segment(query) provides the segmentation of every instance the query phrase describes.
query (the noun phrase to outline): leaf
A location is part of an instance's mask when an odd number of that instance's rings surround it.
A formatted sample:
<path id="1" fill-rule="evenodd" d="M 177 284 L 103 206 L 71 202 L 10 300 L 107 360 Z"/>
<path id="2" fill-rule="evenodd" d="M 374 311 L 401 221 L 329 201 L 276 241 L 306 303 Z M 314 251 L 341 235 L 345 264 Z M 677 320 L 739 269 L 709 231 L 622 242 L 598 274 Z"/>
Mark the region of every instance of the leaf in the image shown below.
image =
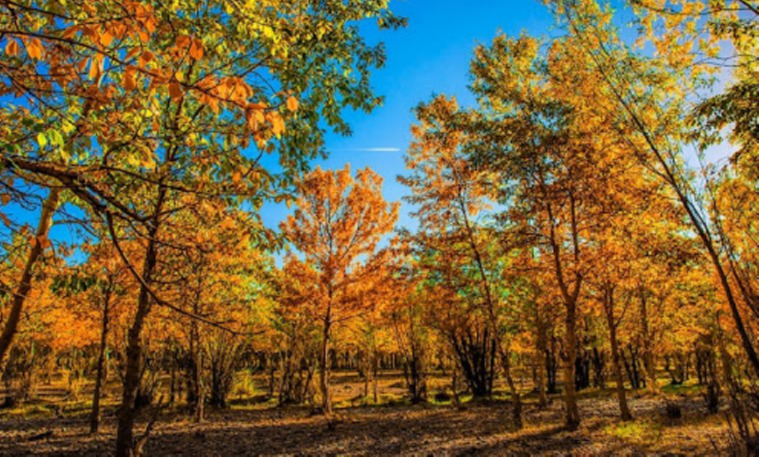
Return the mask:
<path id="1" fill-rule="evenodd" d="M 114 37 L 113 36 L 109 31 L 106 31 L 101 34 L 99 38 L 100 44 L 104 47 L 108 47 L 112 42 Z"/>
<path id="2" fill-rule="evenodd" d="M 64 39 L 70 39 L 74 37 L 80 29 L 79 26 L 75 25 L 65 29 L 62 35 Z"/>
<path id="3" fill-rule="evenodd" d="M 171 81 L 169 84 L 169 94 L 171 98 L 171 99 L 175 100 L 180 99 L 183 95 L 183 90 L 180 84 L 176 81 Z"/>
<path id="4" fill-rule="evenodd" d="M 49 136 L 51 144 L 57 146 L 61 147 L 65 144 L 64 143 L 63 137 L 58 130 L 51 129 L 47 131 L 47 135 Z"/>
<path id="5" fill-rule="evenodd" d="M 123 86 L 126 91 L 131 91 L 137 88 L 134 74 L 134 70 L 130 67 L 124 73 Z"/>
<path id="6" fill-rule="evenodd" d="M 124 60 L 127 61 L 134 57 L 135 56 L 139 53 L 141 49 L 138 47 L 133 47 L 133 48 L 129 50 L 125 56 Z"/>
<path id="7" fill-rule="evenodd" d="M 13 57 L 17 56 L 19 51 L 19 47 L 18 43 L 15 39 L 11 38 L 9 38 L 8 42 L 5 48 L 5 52 L 8 56 Z"/>
<path id="8" fill-rule="evenodd" d="M 282 134 L 285 130 L 285 126 L 284 122 L 282 118 L 279 114 L 274 112 L 271 112 L 266 115 L 271 125 L 272 133 L 278 138 L 280 138 Z"/>
<path id="9" fill-rule="evenodd" d="M 299 104 L 298 100 L 295 97 L 291 96 L 287 98 L 286 104 L 287 108 L 289 111 L 294 112 L 298 110 Z"/>
<path id="10" fill-rule="evenodd" d="M 7 205 L 10 201 L 11 199 L 10 194 L 6 193 L 2 193 L 4 194 L 0 194 L 0 201 L 2 204 L 3 205 Z"/>
<path id="11" fill-rule="evenodd" d="M 40 148 L 44 148 L 48 143 L 47 139 L 42 131 L 37 135 L 37 142 Z"/>
<path id="12" fill-rule="evenodd" d="M 91 80 L 95 81 L 98 80 L 101 73 L 100 62 L 95 59 L 91 59 L 90 66 L 88 76 Z"/>
<path id="13" fill-rule="evenodd" d="M 144 50 L 140 56 L 139 61 L 139 66 L 144 67 L 153 60 L 154 56 L 149 50 Z"/>
<path id="14" fill-rule="evenodd" d="M 189 54 L 192 59 L 198 60 L 203 57 L 204 52 L 201 41 L 197 39 L 193 39 L 189 50 Z"/>
<path id="15" fill-rule="evenodd" d="M 33 38 L 26 41 L 25 44 L 29 57 L 38 60 L 42 60 L 42 53 L 43 49 L 41 40 L 37 38 Z"/>

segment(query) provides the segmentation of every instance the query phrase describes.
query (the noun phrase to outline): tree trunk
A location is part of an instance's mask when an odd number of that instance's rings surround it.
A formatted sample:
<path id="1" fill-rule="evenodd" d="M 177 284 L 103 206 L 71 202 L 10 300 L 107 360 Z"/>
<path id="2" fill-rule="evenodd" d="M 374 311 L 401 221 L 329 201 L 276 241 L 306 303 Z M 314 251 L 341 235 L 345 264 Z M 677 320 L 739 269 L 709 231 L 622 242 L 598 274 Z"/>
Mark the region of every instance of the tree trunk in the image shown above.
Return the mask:
<path id="1" fill-rule="evenodd" d="M 202 359 L 202 351 L 196 347 L 194 359 L 195 370 L 194 373 L 195 379 L 194 384 L 195 392 L 194 419 L 195 423 L 200 423 L 204 421 L 205 392 L 202 369 L 203 360 Z"/>
<path id="2" fill-rule="evenodd" d="M 331 307 L 328 307 L 326 316 L 324 321 L 321 352 L 319 361 L 320 365 L 320 386 L 322 397 L 322 410 L 325 415 L 331 415 L 332 409 L 329 386 L 329 382 L 330 362 L 329 358 L 330 342 L 331 316 Z"/>
<path id="3" fill-rule="evenodd" d="M 378 375 L 379 363 L 378 356 L 375 351 L 372 364 L 372 369 L 373 375 L 372 373 L 373 383 L 373 396 L 374 404 L 378 404 Z"/>
<path id="4" fill-rule="evenodd" d="M 105 380 L 105 356 L 107 344 L 107 340 L 109 320 L 109 311 L 111 291 L 109 285 L 104 292 L 103 312 L 102 316 L 100 342 L 98 350 L 98 354 L 97 365 L 92 407 L 90 419 L 90 433 L 94 434 L 98 432 L 100 421 L 100 405 L 102 384 Z"/>
<path id="5" fill-rule="evenodd" d="M 580 423 L 580 417 L 576 399 L 575 380 L 575 361 L 577 356 L 576 333 L 576 303 L 567 303 L 567 312 L 565 320 L 566 332 L 566 343 L 567 359 L 564 366 L 564 380 L 566 411 L 566 427 L 572 430 L 576 429 Z"/>
<path id="6" fill-rule="evenodd" d="M 507 348 L 501 355 L 504 372 L 512 399 L 512 419 L 514 423 L 514 427 L 520 430 L 523 426 L 521 397 L 512 376 L 511 369 L 511 363 L 509 356 L 510 351 Z"/>
<path id="7" fill-rule="evenodd" d="M 645 371 L 647 389 L 652 393 L 659 393 L 659 388 L 656 375 L 656 366 L 652 343 L 652 338 L 648 316 L 647 301 L 645 291 L 641 290 L 640 297 L 640 310 L 643 341 L 643 363 Z"/>
<path id="8" fill-rule="evenodd" d="M 605 292 L 604 303 L 605 311 L 609 332 L 612 355 L 612 361 L 615 379 L 617 396 L 620 409 L 621 419 L 625 422 L 633 419 L 628 405 L 624 385 L 624 380 L 620 363 L 620 358 L 619 347 L 617 337 L 617 322 L 615 322 L 614 311 L 613 289 L 607 289 Z"/>
<path id="9" fill-rule="evenodd" d="M 546 364 L 542 363 L 546 353 L 547 353 L 547 340 L 546 327 L 540 315 L 539 305 L 536 302 L 536 319 L 537 341 L 536 367 L 537 383 L 536 388 L 538 395 L 538 403 L 541 408 L 545 408 L 548 404 L 547 393 L 547 368 Z"/>
<path id="10" fill-rule="evenodd" d="M 118 417 L 116 452 L 116 457 L 130 457 L 133 452 L 134 440 L 133 427 L 137 411 L 135 401 L 140 384 L 141 362 L 142 353 L 141 338 L 142 327 L 149 312 L 149 299 L 147 289 L 141 285 L 138 301 L 137 311 L 132 325 L 128 333 L 128 339 L 126 353 L 126 369 L 123 388 L 122 400 Z M 143 272 L 150 276 L 155 268 L 155 250 L 153 241 L 149 241 L 149 253 L 145 261 Z"/>
<path id="11" fill-rule="evenodd" d="M 158 223 L 156 215 L 153 224 L 148 231 L 146 255 L 144 260 L 141 274 L 142 282 L 140 286 L 137 303 L 137 308 L 132 325 L 128 333 L 126 353 L 126 367 L 123 385 L 122 400 L 118 416 L 116 448 L 116 457 L 130 457 L 134 452 L 135 442 L 133 432 L 133 427 L 137 412 L 135 401 L 140 384 L 142 348 L 141 339 L 141 333 L 150 310 L 151 300 L 150 293 L 148 289 L 151 285 L 157 262 L 157 243 Z M 159 215 L 162 204 L 164 193 L 160 192 L 155 214 Z"/>
<path id="12" fill-rule="evenodd" d="M 193 398 L 192 410 L 194 422 L 199 423 L 203 421 L 204 417 L 205 391 L 204 393 L 202 366 L 202 353 L 199 342 L 199 337 L 197 323 L 193 321 L 191 325 L 190 352 L 191 357 Z M 194 310 L 197 312 L 197 305 Z"/>
<path id="13" fill-rule="evenodd" d="M 51 188 L 43 206 L 41 212 L 35 239 L 31 241 L 32 245 L 18 285 L 12 297 L 10 311 L 5 321 L 2 333 L 0 335 L 0 365 L 2 365 L 5 356 L 9 349 L 17 330 L 25 300 L 31 288 L 33 277 L 33 270 L 44 250 L 44 244 L 47 239 L 53 215 L 58 206 L 61 189 Z"/>

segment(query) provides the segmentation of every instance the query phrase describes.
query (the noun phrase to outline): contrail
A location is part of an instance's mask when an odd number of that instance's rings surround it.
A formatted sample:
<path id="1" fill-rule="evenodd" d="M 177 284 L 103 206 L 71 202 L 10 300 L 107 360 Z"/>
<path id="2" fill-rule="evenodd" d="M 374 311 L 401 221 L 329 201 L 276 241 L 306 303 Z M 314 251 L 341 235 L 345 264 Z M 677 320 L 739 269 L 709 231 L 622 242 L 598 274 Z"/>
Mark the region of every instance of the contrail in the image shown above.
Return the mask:
<path id="1" fill-rule="evenodd" d="M 400 148 L 392 147 L 371 147 L 369 148 L 358 148 L 336 149 L 333 151 L 337 152 L 400 152 L 401 150 Z"/>

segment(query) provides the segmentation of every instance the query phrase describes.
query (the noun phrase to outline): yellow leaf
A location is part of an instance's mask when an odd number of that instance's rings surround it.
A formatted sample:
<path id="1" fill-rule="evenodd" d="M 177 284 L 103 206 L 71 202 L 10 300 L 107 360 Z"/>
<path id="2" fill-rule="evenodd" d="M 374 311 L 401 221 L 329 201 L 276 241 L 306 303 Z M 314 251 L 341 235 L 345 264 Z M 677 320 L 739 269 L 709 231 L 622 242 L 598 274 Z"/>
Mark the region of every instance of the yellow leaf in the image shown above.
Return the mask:
<path id="1" fill-rule="evenodd" d="M 295 97 L 291 96 L 287 98 L 286 104 L 287 108 L 292 112 L 294 112 L 298 110 L 299 104 L 298 100 Z"/>
<path id="2" fill-rule="evenodd" d="M 105 31 L 100 35 L 99 40 L 101 45 L 105 47 L 109 46 L 112 42 L 114 37 L 113 36 L 109 31 Z"/>
<path id="3" fill-rule="evenodd" d="M 89 73 L 88 75 L 90 79 L 94 80 L 98 79 L 98 78 L 100 74 L 100 67 L 99 62 L 98 62 L 94 59 L 92 59 L 90 65 Z"/>
<path id="4" fill-rule="evenodd" d="M 284 122 L 282 118 L 279 114 L 274 112 L 267 113 L 267 117 L 271 125 L 272 132 L 278 139 L 282 134 L 285 130 L 285 126 Z"/>
<path id="5" fill-rule="evenodd" d="M 42 45 L 41 40 L 37 38 L 33 38 L 26 41 L 25 45 L 26 45 L 27 52 L 30 58 L 40 60 L 42 57 Z"/>

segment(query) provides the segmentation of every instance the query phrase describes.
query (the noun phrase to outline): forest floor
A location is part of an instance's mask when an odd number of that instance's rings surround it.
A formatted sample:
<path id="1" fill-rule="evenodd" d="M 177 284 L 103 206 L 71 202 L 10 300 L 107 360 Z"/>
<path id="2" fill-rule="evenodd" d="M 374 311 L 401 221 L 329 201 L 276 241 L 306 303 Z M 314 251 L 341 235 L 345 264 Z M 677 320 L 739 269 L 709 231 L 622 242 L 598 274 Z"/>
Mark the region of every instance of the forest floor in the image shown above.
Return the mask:
<path id="1" fill-rule="evenodd" d="M 459 407 L 440 402 L 414 406 L 398 400 L 403 387 L 398 377 L 385 376 L 379 386 L 380 404 L 350 405 L 371 400 L 363 397 L 363 384 L 347 376 L 335 384 L 337 407 L 334 419 L 328 420 L 306 407 L 278 407 L 260 397 L 232 399 L 230 408 L 223 410 L 208 409 L 205 423 L 195 424 L 178 409 L 167 409 L 161 414 L 145 448 L 147 455 L 219 456 L 254 455 L 454 455 L 572 456 L 641 455 L 682 456 L 723 454 L 727 445 L 727 426 L 723 415 L 708 415 L 698 388 L 690 386 L 676 388 L 668 387 L 656 397 L 630 391 L 630 401 L 635 421 L 619 422 L 615 398 L 610 391 L 584 390 L 579 397 L 583 423 L 577 431 L 563 429 L 563 404 L 559 397 L 553 397 L 548 409 L 539 409 L 532 398 L 527 398 L 524 410 L 524 429 L 515 430 L 511 420 L 511 408 L 508 401 L 468 402 Z M 88 435 L 87 403 L 82 402 L 54 408 L 44 398 L 12 410 L 0 410 L 0 455 L 41 455 L 90 456 L 109 455 L 114 447 L 115 419 L 113 402 L 107 404 L 100 434 Z M 665 398 L 676 403 L 682 408 L 682 419 L 668 419 L 665 414 Z"/>

